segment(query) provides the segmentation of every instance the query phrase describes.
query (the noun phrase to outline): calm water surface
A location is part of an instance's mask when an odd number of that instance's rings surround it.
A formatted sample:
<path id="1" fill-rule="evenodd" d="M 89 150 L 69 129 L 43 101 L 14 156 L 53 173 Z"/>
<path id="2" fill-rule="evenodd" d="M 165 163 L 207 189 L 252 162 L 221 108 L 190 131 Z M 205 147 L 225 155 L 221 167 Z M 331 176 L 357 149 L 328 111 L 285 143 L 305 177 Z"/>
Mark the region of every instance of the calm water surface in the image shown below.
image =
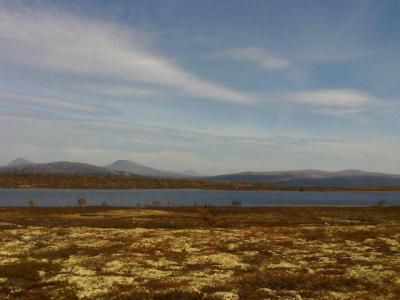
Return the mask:
<path id="1" fill-rule="evenodd" d="M 166 205 L 170 202 L 180 205 L 190 205 L 194 204 L 201 205 L 207 204 L 216 205 L 231 205 L 232 201 L 241 201 L 243 206 L 293 205 L 373 205 L 380 201 L 385 201 L 386 204 L 394 205 L 400 205 L 400 192 L 308 192 L 286 191 L 231 191 L 209 190 L 189 190 L 175 189 L 162 190 L 158 189 L 136 190 L 95 190 L 91 189 L 87 190 L 81 189 L 0 189 L 0 206 L 26 206 L 29 199 L 35 199 L 37 206 L 71 206 L 76 205 L 78 198 L 86 198 L 88 205 L 100 205 L 106 201 L 108 205 L 117 206 L 122 206 L 151 205 L 153 201 L 158 201 L 162 205 Z"/>

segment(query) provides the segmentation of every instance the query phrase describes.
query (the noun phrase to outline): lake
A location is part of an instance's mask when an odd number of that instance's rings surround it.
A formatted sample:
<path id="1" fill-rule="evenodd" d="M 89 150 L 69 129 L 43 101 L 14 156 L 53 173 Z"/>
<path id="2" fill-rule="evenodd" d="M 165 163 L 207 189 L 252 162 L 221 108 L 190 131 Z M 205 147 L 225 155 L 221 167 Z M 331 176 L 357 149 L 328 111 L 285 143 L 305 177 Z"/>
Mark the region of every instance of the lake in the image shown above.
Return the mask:
<path id="1" fill-rule="evenodd" d="M 372 205 L 376 204 L 380 201 L 384 201 L 389 205 L 400 205 L 400 192 L 309 192 L 287 191 L 243 191 L 209 190 L 161 189 L 149 189 L 139 190 L 135 189 L 121 190 L 67 189 L 0 189 L 0 206 L 27 206 L 28 199 L 34 199 L 37 206 L 72 206 L 76 205 L 79 198 L 85 198 L 87 201 L 87 205 L 100 205 L 104 202 L 111 206 L 122 206 L 151 205 L 153 201 L 160 202 L 160 205 L 168 205 L 168 202 L 178 205 L 191 205 L 195 204 L 200 205 L 208 204 L 215 205 L 231 205 L 232 201 L 240 201 L 243 206 L 299 205 Z"/>

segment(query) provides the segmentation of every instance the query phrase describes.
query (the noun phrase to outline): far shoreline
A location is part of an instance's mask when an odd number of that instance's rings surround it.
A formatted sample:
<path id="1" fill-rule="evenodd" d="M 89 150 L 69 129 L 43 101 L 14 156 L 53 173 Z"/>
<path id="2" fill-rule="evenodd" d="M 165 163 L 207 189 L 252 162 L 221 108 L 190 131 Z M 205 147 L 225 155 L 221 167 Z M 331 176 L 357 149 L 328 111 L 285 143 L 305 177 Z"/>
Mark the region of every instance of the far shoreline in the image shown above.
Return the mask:
<path id="1" fill-rule="evenodd" d="M 242 191 L 283 191 L 306 192 L 400 192 L 400 185 L 378 185 L 374 186 L 370 185 L 339 185 L 335 186 L 321 185 L 287 185 L 272 183 L 230 182 L 226 182 L 202 179 L 186 179 L 134 176 L 96 175 L 64 174 L 33 174 L 5 173 L 0 175 L 0 188 L 23 189 L 93 189 L 126 190 L 130 189 L 135 190 L 142 190 L 146 189 L 161 190 L 181 189 L 190 190 L 219 190 Z"/>
<path id="2" fill-rule="evenodd" d="M 12 190 L 40 190 L 38 189 L 47 190 L 111 190 L 115 191 L 119 190 L 123 191 L 128 190 L 175 190 L 198 191 L 226 191 L 249 192 L 254 191 L 289 192 L 297 192 L 295 193 L 310 192 L 320 193 L 327 192 L 355 192 L 359 193 L 364 192 L 400 192 L 400 187 L 372 187 L 374 188 L 366 187 L 359 187 L 355 188 L 347 187 L 321 187 L 317 186 L 305 187 L 293 187 L 261 188 L 256 187 L 252 188 L 197 188 L 175 187 L 166 188 L 164 187 L 149 187 L 129 188 L 117 187 L 113 188 L 107 187 L 57 187 L 35 186 L 25 187 L 27 186 L 14 186 L 10 187 L 6 186 L 0 186 L 0 189 L 5 190 L 7 189 Z"/>

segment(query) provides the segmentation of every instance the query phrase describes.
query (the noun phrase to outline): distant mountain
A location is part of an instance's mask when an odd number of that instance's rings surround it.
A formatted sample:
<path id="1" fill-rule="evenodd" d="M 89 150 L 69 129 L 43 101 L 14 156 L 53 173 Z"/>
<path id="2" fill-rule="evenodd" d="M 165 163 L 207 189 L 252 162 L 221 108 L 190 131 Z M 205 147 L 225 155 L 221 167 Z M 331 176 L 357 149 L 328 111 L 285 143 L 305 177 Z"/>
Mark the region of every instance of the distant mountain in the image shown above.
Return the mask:
<path id="1" fill-rule="evenodd" d="M 208 177 L 209 180 L 221 182 L 238 182 L 261 183 L 272 183 L 284 185 L 313 186 L 377 186 L 400 185 L 400 175 L 371 172 L 366 172 L 358 170 L 345 170 L 336 172 L 332 172 L 315 170 L 300 170 L 296 171 L 285 171 L 263 172 L 246 172 Z"/>
<path id="2" fill-rule="evenodd" d="M 127 172 L 122 172 L 88 164 L 72 162 L 62 161 L 61 162 L 43 163 L 20 164 L 12 165 L 8 165 L 0 168 L 0 173 L 9 173 L 32 174 L 70 174 L 93 175 L 134 175 Z"/>
<path id="3" fill-rule="evenodd" d="M 107 166 L 103 167 L 82 163 L 64 161 L 47 163 L 34 163 L 22 158 L 17 158 L 5 166 L 0 167 L 0 173 L 9 173 L 40 174 L 40 173 L 47 174 L 71 174 L 94 175 L 136 175 L 152 177 L 187 178 L 199 177 L 199 174 L 193 171 L 175 172 L 169 172 L 148 167 L 126 160 L 119 160 Z"/>
<path id="4" fill-rule="evenodd" d="M 15 166 L 22 165 L 33 164 L 33 162 L 25 159 L 23 158 L 18 158 L 14 160 L 7 164 L 7 166 Z"/>
<path id="5" fill-rule="evenodd" d="M 158 177 L 180 177 L 180 175 L 170 172 L 156 169 L 135 163 L 131 161 L 125 160 L 118 160 L 113 163 L 109 165 L 105 166 L 105 168 L 112 170 L 132 173 L 143 176 Z"/>
<path id="6" fill-rule="evenodd" d="M 184 171 L 174 172 L 174 173 L 184 177 L 191 177 L 193 178 L 198 177 L 204 177 L 204 175 L 193 170 L 182 170 Z"/>
<path id="7" fill-rule="evenodd" d="M 143 176 L 155 177 L 178 178 L 191 178 L 202 177 L 202 175 L 194 171 L 190 170 L 182 171 L 178 172 L 174 171 L 167 171 L 156 169 L 149 167 L 127 160 L 118 160 L 113 163 L 104 167 L 109 169 L 121 171 L 128 172 Z"/>
<path id="8" fill-rule="evenodd" d="M 334 172 L 315 170 L 282 171 L 264 172 L 245 172 L 207 177 L 202 176 L 196 172 L 192 171 L 188 171 L 176 172 L 159 170 L 141 165 L 127 160 L 119 160 L 105 167 L 102 167 L 88 164 L 64 161 L 47 163 L 33 163 L 23 158 L 19 158 L 0 168 L 0 173 L 41 174 L 70 174 L 93 175 L 119 175 L 130 176 L 135 175 L 151 177 L 176 178 L 197 178 L 202 177 L 202 179 L 218 182 L 225 182 L 230 183 L 234 182 L 267 183 L 294 186 L 346 186 L 355 187 L 400 185 L 400 175 L 372 172 L 366 172 L 358 170 L 346 170 Z"/>

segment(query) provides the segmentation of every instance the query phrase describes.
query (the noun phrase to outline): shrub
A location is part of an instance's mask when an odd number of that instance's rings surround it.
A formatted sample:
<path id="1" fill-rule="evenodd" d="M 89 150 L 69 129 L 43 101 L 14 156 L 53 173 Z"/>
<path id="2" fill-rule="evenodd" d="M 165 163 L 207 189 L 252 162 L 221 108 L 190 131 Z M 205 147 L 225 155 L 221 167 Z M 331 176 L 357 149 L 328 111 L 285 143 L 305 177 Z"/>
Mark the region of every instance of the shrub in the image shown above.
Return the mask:
<path id="1" fill-rule="evenodd" d="M 232 201 L 232 207 L 241 207 L 242 205 L 241 201 Z"/>
<path id="2" fill-rule="evenodd" d="M 28 205 L 31 209 L 32 208 L 36 206 L 36 200 L 32 199 L 29 199 L 28 201 Z"/>
<path id="3" fill-rule="evenodd" d="M 199 217 L 201 219 L 208 225 L 212 225 L 216 222 L 213 221 L 215 221 L 211 213 L 210 212 L 209 208 L 206 206 L 202 207 L 197 207 L 196 210 Z"/>
<path id="4" fill-rule="evenodd" d="M 85 206 L 87 204 L 87 200 L 84 198 L 79 198 L 77 202 L 78 206 Z"/>

